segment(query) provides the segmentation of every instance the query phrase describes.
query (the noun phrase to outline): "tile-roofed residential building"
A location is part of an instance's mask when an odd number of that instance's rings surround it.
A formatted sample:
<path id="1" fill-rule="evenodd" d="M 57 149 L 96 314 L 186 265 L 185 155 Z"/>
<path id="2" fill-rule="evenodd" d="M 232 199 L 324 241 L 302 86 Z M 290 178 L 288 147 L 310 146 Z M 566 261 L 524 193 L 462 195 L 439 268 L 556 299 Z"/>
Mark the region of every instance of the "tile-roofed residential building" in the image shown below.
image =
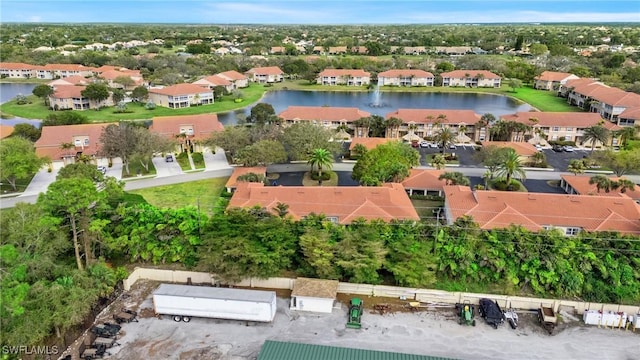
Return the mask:
<path id="1" fill-rule="evenodd" d="M 449 72 L 445 72 L 440 75 L 442 78 L 442 86 L 457 87 L 494 87 L 499 88 L 501 85 L 501 77 L 498 75 L 486 70 L 456 70 Z"/>
<path id="2" fill-rule="evenodd" d="M 171 108 L 182 108 L 199 105 L 212 104 L 214 103 L 213 92 L 210 90 L 197 85 L 185 83 L 183 83 L 161 88 L 153 88 L 149 89 L 149 100 L 159 106 Z"/>
<path id="3" fill-rule="evenodd" d="M 444 170 L 430 169 L 410 169 L 410 173 L 408 177 L 401 182 L 405 189 L 409 195 L 430 195 L 443 196 L 443 187 L 447 183 L 444 179 L 440 181 L 439 177 L 446 172 Z"/>
<path id="4" fill-rule="evenodd" d="M 35 70 L 37 66 L 28 64 L 20 63 L 16 63 L 0 62 L 0 75 L 9 78 L 29 78 L 36 77 Z"/>
<path id="5" fill-rule="evenodd" d="M 289 106 L 277 116 L 283 119 L 286 124 L 293 124 L 301 122 L 312 122 L 334 130 L 343 125 L 353 128 L 352 123 L 361 118 L 371 116 L 371 113 L 359 109 L 355 107 L 333 107 L 311 106 Z"/>
<path id="6" fill-rule="evenodd" d="M 316 80 L 317 84 L 333 86 L 337 85 L 358 86 L 367 86 L 370 82 L 370 73 L 360 69 L 326 69 L 319 73 Z"/>
<path id="7" fill-rule="evenodd" d="M 588 84 L 599 83 L 598 81 L 590 78 L 581 78 L 577 79 L 568 80 L 565 84 L 561 84 L 558 90 L 558 93 L 560 96 L 568 98 L 569 94 L 574 88 Z"/>
<path id="8" fill-rule="evenodd" d="M 570 82 L 571 86 L 567 96 L 567 100 L 569 104 L 575 106 L 583 108 L 588 107 L 584 110 L 590 111 L 589 103 L 595 93 L 602 92 L 612 91 L 612 88 L 602 83 L 593 81 L 589 82 L 579 82 Z"/>
<path id="9" fill-rule="evenodd" d="M 236 207 L 247 208 L 258 206 L 265 208 L 276 214 L 276 206 L 280 203 L 288 205 L 288 215 L 297 220 L 301 219 L 311 214 L 324 215 L 330 221 L 341 224 L 349 224 L 358 219 L 372 220 L 379 219 L 387 222 L 395 219 L 400 220 L 413 220 L 418 221 L 419 217 L 409 198 L 401 184 L 393 183 L 386 183 L 379 187 L 345 187 L 329 186 L 315 187 L 293 186 L 265 186 L 261 183 L 239 183 L 229 203 L 230 208 Z"/>
<path id="10" fill-rule="evenodd" d="M 394 69 L 378 73 L 378 86 L 433 86 L 435 78 L 433 74 L 422 70 L 414 69 Z"/>
<path id="11" fill-rule="evenodd" d="M 564 189 L 566 193 L 571 194 L 587 195 L 608 196 L 618 197 L 623 196 L 627 196 L 637 201 L 640 200 L 640 185 L 636 185 L 633 190 L 627 189 L 622 193 L 621 189 L 610 189 L 609 193 L 603 189 L 598 191 L 596 184 L 590 184 L 591 176 L 583 175 L 579 176 L 575 175 L 561 175 L 561 180 L 560 187 Z M 623 177 L 607 177 L 612 181 L 617 181 L 621 179 L 630 180 Z"/>
<path id="12" fill-rule="evenodd" d="M 79 76 L 88 77 L 93 76 L 95 68 L 82 65 L 78 64 L 47 64 L 37 68 L 36 71 L 36 77 L 42 79 L 54 79 L 57 77 L 63 78 L 71 76 Z"/>
<path id="13" fill-rule="evenodd" d="M 87 98 L 82 96 L 81 92 L 86 88 L 86 86 L 66 85 L 59 85 L 54 88 L 53 94 L 49 96 L 49 106 L 55 110 L 87 110 L 91 108 L 90 100 Z"/>
<path id="14" fill-rule="evenodd" d="M 41 136 L 35 143 L 36 154 L 41 157 L 48 157 L 53 161 L 58 161 L 67 158 L 72 158 L 80 154 L 91 156 L 98 156 L 101 146 L 100 139 L 103 129 L 110 124 L 106 123 L 95 123 L 93 124 L 63 125 L 59 126 L 43 126 Z M 71 144 L 71 147 L 67 149 L 62 148 L 63 144 Z"/>
<path id="15" fill-rule="evenodd" d="M 264 176 L 266 176 L 266 172 L 267 168 L 265 167 L 234 167 L 231 175 L 227 181 L 225 185 L 227 192 L 231 193 L 236 189 L 238 182 L 238 177 L 247 174 L 252 173 Z"/>
<path id="16" fill-rule="evenodd" d="M 627 108 L 618 116 L 617 124 L 622 127 L 633 127 L 640 124 L 640 106 L 635 107 Z"/>
<path id="17" fill-rule="evenodd" d="M 436 46 L 435 49 L 436 52 L 442 54 L 457 56 L 461 56 L 472 52 L 472 48 L 467 46 L 450 46 L 446 47 L 442 46 Z"/>
<path id="18" fill-rule="evenodd" d="M 399 141 L 399 139 L 390 138 L 368 137 L 354 137 L 350 144 L 349 149 L 352 155 L 356 155 L 353 152 L 356 146 L 360 144 L 364 146 L 367 150 L 371 150 L 375 148 L 379 145 L 385 144 L 394 141 Z"/>
<path id="19" fill-rule="evenodd" d="M 540 75 L 534 78 L 534 89 L 547 90 L 552 90 L 557 91 L 560 87 L 560 86 L 565 84 L 570 80 L 579 79 L 579 77 L 573 74 L 569 73 L 549 71 L 543 71 Z"/>
<path id="20" fill-rule="evenodd" d="M 612 122 L 617 123 L 620 115 L 627 109 L 640 107 L 640 94 L 629 92 L 616 88 L 612 88 L 609 90 L 605 90 L 597 91 L 591 96 L 592 100 L 590 106 L 604 118 Z"/>
<path id="21" fill-rule="evenodd" d="M 207 88 L 211 90 L 218 86 L 222 86 L 229 92 L 234 89 L 233 83 L 227 79 L 221 76 L 217 75 L 211 75 L 213 76 L 208 76 L 200 79 L 192 83 L 193 84 Z"/>
<path id="22" fill-rule="evenodd" d="M 200 151 L 202 146 L 202 142 L 210 137 L 215 132 L 224 131 L 224 126 L 219 122 L 216 113 L 209 114 L 188 115 L 174 116 L 166 116 L 154 117 L 149 128 L 150 131 L 166 137 L 170 139 L 176 139 L 177 144 L 185 151 L 188 147 L 195 147 L 196 151 Z"/>
<path id="23" fill-rule="evenodd" d="M 525 162 L 529 161 L 529 158 L 533 156 L 538 150 L 532 144 L 525 142 L 501 141 L 484 141 L 480 143 L 484 147 L 494 146 L 500 148 L 512 148 L 519 156 L 521 161 Z"/>
<path id="24" fill-rule="evenodd" d="M 139 71 L 135 70 L 120 71 L 118 70 L 109 70 L 99 73 L 97 76 L 107 81 L 108 85 L 113 88 L 123 88 L 123 85 L 114 81 L 120 77 L 126 77 L 130 78 L 133 82 L 133 84 L 123 89 L 131 90 L 138 86 L 143 86 L 144 82 L 143 78 Z"/>
<path id="25" fill-rule="evenodd" d="M 399 135 L 402 136 L 407 134 L 411 131 L 421 138 L 430 138 L 435 137 L 441 127 L 450 127 L 457 135 L 460 129 L 464 129 L 464 133 L 458 137 L 466 140 L 460 142 L 475 141 L 476 125 L 480 120 L 481 116 L 470 110 L 429 109 L 399 109 L 384 116 L 386 119 L 395 118 L 402 120 L 402 124 L 399 129 Z M 410 130 L 410 126 L 415 128 Z"/>
<path id="26" fill-rule="evenodd" d="M 14 127 L 9 125 L 0 125 L 0 140 L 9 136 L 13 133 Z"/>
<path id="27" fill-rule="evenodd" d="M 88 78 L 82 77 L 84 76 L 74 75 L 76 76 L 71 76 L 64 78 L 53 80 L 46 84 L 55 88 L 57 86 L 66 86 L 71 85 L 69 86 L 78 85 L 87 85 L 93 82 L 92 81 L 92 80 Z"/>
<path id="28" fill-rule="evenodd" d="M 528 142 L 535 144 L 545 144 L 549 141 L 557 141 L 561 139 L 579 144 L 583 144 L 583 133 L 584 129 L 601 124 L 606 128 L 612 131 L 620 129 L 619 127 L 612 123 L 604 121 L 598 113 L 580 112 L 516 112 L 518 113 L 500 116 L 503 121 L 515 121 L 532 127 L 523 135 L 529 138 Z M 513 141 L 524 141 L 524 138 L 515 139 L 514 137 Z M 600 144 L 598 141 L 597 146 L 609 145 L 611 144 Z M 540 135 L 545 134 L 546 140 Z"/>
<path id="29" fill-rule="evenodd" d="M 230 81 L 233 85 L 234 89 L 243 88 L 248 87 L 249 83 L 248 82 L 249 80 L 247 76 L 231 69 L 230 71 L 226 71 L 221 73 L 215 74 Z"/>
<path id="30" fill-rule="evenodd" d="M 284 72 L 280 68 L 276 66 L 272 66 L 270 67 L 256 67 L 249 70 L 244 74 L 252 81 L 259 83 L 272 83 L 279 82 L 283 81 L 284 76 Z"/>
<path id="31" fill-rule="evenodd" d="M 345 54 L 347 53 L 348 49 L 346 46 L 335 46 L 333 47 L 329 47 L 328 52 L 328 54 L 332 55 Z"/>
<path id="32" fill-rule="evenodd" d="M 447 221 L 450 225 L 457 219 L 463 216 L 471 216 L 476 223 L 483 229 L 496 229 L 507 228 L 512 224 L 519 225 L 531 231 L 537 231 L 545 229 L 558 229 L 567 235 L 575 235 L 582 231 L 613 231 L 632 234 L 640 234 L 640 206 L 632 199 L 628 197 L 620 197 L 589 195 L 576 195 L 476 190 L 461 186 L 445 186 L 445 213 Z"/>

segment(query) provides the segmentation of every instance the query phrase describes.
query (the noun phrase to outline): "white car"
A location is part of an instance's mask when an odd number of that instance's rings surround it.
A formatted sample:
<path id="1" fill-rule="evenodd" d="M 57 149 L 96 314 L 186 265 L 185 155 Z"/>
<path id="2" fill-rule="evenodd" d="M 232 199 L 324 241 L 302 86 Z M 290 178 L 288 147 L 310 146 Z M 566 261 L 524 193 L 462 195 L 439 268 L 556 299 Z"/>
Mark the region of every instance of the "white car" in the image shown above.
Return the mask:
<path id="1" fill-rule="evenodd" d="M 97 166 L 97 170 L 103 174 L 104 175 L 106 174 L 107 170 L 108 169 L 104 166 Z"/>
<path id="2" fill-rule="evenodd" d="M 537 151 L 542 151 L 542 146 L 539 144 L 535 144 L 535 147 Z"/>
<path id="3" fill-rule="evenodd" d="M 420 143 L 420 147 L 423 148 L 425 148 L 430 147 L 430 143 L 427 141 L 421 141 Z"/>
<path id="4" fill-rule="evenodd" d="M 563 146 L 563 150 L 566 152 L 573 152 L 574 150 L 575 149 L 571 146 L 565 145 L 567 146 Z"/>

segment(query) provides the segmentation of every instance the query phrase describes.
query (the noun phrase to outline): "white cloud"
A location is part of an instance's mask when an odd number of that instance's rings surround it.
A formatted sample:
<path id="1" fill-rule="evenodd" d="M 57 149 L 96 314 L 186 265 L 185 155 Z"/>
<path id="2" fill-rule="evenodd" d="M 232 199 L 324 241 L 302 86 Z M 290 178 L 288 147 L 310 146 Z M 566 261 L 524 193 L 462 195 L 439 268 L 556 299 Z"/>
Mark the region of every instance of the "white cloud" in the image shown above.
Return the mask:
<path id="1" fill-rule="evenodd" d="M 29 22 L 33 22 L 37 23 L 42 21 L 42 20 L 41 16 L 33 16 L 29 17 Z"/>
<path id="2" fill-rule="evenodd" d="M 413 23 L 522 23 L 541 22 L 541 23 L 564 22 L 637 22 L 640 18 L 640 13 L 613 13 L 591 12 L 578 12 L 566 13 L 552 12 L 530 11 L 492 11 L 488 13 L 484 13 L 476 11 L 471 12 L 457 11 L 451 12 L 426 13 L 410 14 L 404 19 L 397 19 L 398 22 Z"/>

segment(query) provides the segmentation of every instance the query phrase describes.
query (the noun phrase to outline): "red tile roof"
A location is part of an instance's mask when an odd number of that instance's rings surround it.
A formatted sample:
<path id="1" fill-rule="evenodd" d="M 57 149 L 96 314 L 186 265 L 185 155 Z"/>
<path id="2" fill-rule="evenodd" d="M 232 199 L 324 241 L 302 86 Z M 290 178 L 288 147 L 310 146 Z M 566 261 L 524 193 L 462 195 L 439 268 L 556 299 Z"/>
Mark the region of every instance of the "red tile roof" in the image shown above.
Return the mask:
<path id="1" fill-rule="evenodd" d="M 319 77 L 339 77 L 343 76 L 360 77 L 369 77 L 371 73 L 365 71 L 361 69 L 326 69 L 318 74 Z"/>
<path id="2" fill-rule="evenodd" d="M 232 71 L 227 71 L 217 74 L 218 75 L 228 79 L 229 80 L 246 80 L 247 78 L 245 75 L 240 73 L 236 71 L 230 70 Z"/>
<path id="3" fill-rule="evenodd" d="M 405 123 L 413 122 L 426 124 L 440 122 L 444 124 L 459 124 L 474 125 L 480 120 L 481 116 L 475 113 L 471 110 L 459 110 L 437 109 L 398 109 L 397 111 L 386 114 L 386 119 L 393 117 L 399 118 Z M 445 115 L 445 119 L 437 119 L 441 115 Z"/>
<path id="4" fill-rule="evenodd" d="M 561 178 L 573 188 L 578 194 L 583 195 L 611 196 L 616 197 L 620 197 L 622 194 L 619 189 L 611 191 L 607 193 L 602 189 L 599 193 L 595 184 L 588 184 L 592 176 L 587 176 L 561 175 Z M 640 200 L 640 185 L 636 185 L 634 190 L 626 190 L 623 196 L 627 196 L 636 200 Z M 626 179 L 623 177 L 609 177 L 612 181 L 616 181 L 620 179 Z"/>
<path id="5" fill-rule="evenodd" d="M 163 95 L 172 96 L 186 95 L 206 93 L 210 93 L 210 90 L 204 88 L 200 86 L 188 83 L 182 83 L 158 89 L 156 88 L 148 89 L 149 93 L 155 93 Z"/>
<path id="6" fill-rule="evenodd" d="M 227 181 L 224 187 L 231 188 L 235 188 L 238 182 L 237 179 L 239 176 L 244 175 L 249 173 L 253 173 L 266 176 L 266 171 L 267 171 L 266 167 L 234 167 L 233 172 Z"/>
<path id="7" fill-rule="evenodd" d="M 619 116 L 619 118 L 624 119 L 629 119 L 640 120 L 640 105 L 636 107 L 626 108 Z"/>
<path id="8" fill-rule="evenodd" d="M 311 106 L 290 106 L 277 115 L 285 120 L 308 120 L 331 121 L 354 121 L 364 117 L 368 117 L 372 114 L 354 107 L 333 107 Z"/>
<path id="9" fill-rule="evenodd" d="M 190 139 L 199 140 L 206 140 L 213 132 L 224 131 L 224 126 L 219 122 L 216 113 L 211 114 L 188 115 L 180 116 L 172 116 L 154 117 L 152 120 L 152 124 L 149 129 L 152 132 L 171 138 L 175 138 L 175 136 L 180 134 L 180 128 L 183 126 L 193 126 L 193 137 Z"/>
<path id="10" fill-rule="evenodd" d="M 370 138 L 355 137 L 357 138 L 353 138 L 349 147 L 349 150 L 353 150 L 356 145 L 361 144 L 368 150 L 371 150 L 378 146 L 378 145 L 385 144 L 392 141 L 400 141 L 399 139 L 389 138 L 378 138 L 374 137 Z"/>
<path id="11" fill-rule="evenodd" d="M 221 86 L 227 86 L 231 85 L 231 82 L 225 78 L 221 76 L 217 75 L 213 75 L 211 76 L 205 77 L 194 82 L 193 84 L 199 85 L 203 85 L 208 86 L 208 85 Z"/>
<path id="12" fill-rule="evenodd" d="M 562 81 L 575 74 L 561 72 L 547 71 L 543 71 L 540 75 L 534 78 L 535 80 L 546 81 Z"/>
<path id="13" fill-rule="evenodd" d="M 53 98 L 61 99 L 76 98 L 82 98 L 81 92 L 86 88 L 86 86 L 68 85 L 60 85 L 56 86 L 52 95 Z"/>
<path id="14" fill-rule="evenodd" d="M 82 151 L 86 155 L 93 155 L 97 154 L 100 148 L 100 138 L 102 131 L 110 123 L 96 123 L 94 124 L 66 125 L 58 126 L 43 126 L 41 137 L 35 143 L 36 154 L 41 157 L 46 156 L 53 160 L 57 160 L 61 158 L 65 155 L 75 155 L 77 151 Z M 81 148 L 77 147 L 69 150 L 63 150 L 60 146 L 64 143 L 74 143 L 74 136 L 89 136 L 89 144 Z"/>
<path id="15" fill-rule="evenodd" d="M 73 75 L 75 76 L 71 76 L 54 80 L 50 81 L 48 84 L 52 86 L 59 86 L 61 85 L 56 85 L 56 83 L 63 84 L 63 83 L 67 83 L 70 85 L 86 85 L 92 82 L 91 79 L 88 79 L 83 76 L 79 75 Z"/>
<path id="16" fill-rule="evenodd" d="M 42 67 L 44 70 L 55 71 L 94 71 L 95 69 L 96 68 L 88 67 L 83 65 L 77 64 L 47 64 Z"/>
<path id="17" fill-rule="evenodd" d="M 9 125 L 0 125 L 0 139 L 6 138 L 7 137 L 11 135 L 14 129 L 14 127 Z"/>
<path id="18" fill-rule="evenodd" d="M 445 180 L 439 180 L 438 177 L 446 172 L 444 170 L 426 169 L 411 169 L 410 174 L 402 183 L 403 186 L 408 189 L 436 190 L 442 190 L 446 182 Z"/>
<path id="19" fill-rule="evenodd" d="M 380 187 L 338 187 L 270 186 L 266 187 L 261 183 L 238 183 L 237 188 L 230 202 L 228 207 L 246 207 L 261 206 L 275 212 L 274 207 L 279 203 L 287 204 L 290 216 L 297 220 L 312 214 L 323 214 L 329 217 L 337 217 L 339 224 L 348 224 L 359 218 L 369 220 L 380 219 L 388 222 L 394 219 L 420 220 L 418 215 L 402 185 L 395 183 L 387 183 Z"/>
<path id="20" fill-rule="evenodd" d="M 588 231 L 616 231 L 624 233 L 640 234 L 640 206 L 630 198 L 602 196 L 553 194 L 541 193 L 511 192 L 472 190 L 468 187 L 458 186 L 445 186 L 445 207 L 452 217 L 450 222 L 464 215 L 469 215 L 482 229 L 505 228 L 512 224 L 521 225 L 530 230 L 535 231 L 542 230 L 544 226 L 559 227 L 578 227 Z"/>
<path id="21" fill-rule="evenodd" d="M 500 79 L 502 78 L 498 75 L 486 70 L 456 70 L 449 72 L 445 72 L 441 74 L 442 78 L 478 78 L 478 75 L 482 75 L 484 79 Z"/>
<path id="22" fill-rule="evenodd" d="M 494 146 L 501 148 L 511 148 L 515 150 L 518 155 L 523 156 L 531 156 L 537 152 L 537 150 L 534 145 L 526 142 L 520 142 L 498 141 L 485 141 L 481 143 L 483 147 Z"/>
<path id="23" fill-rule="evenodd" d="M 386 71 L 378 73 L 378 78 L 383 77 L 391 78 L 400 77 L 408 77 L 413 76 L 417 78 L 433 78 L 434 76 L 432 73 L 417 69 L 395 69 Z"/>
<path id="24" fill-rule="evenodd" d="M 627 92 L 617 88 L 610 88 L 612 89 L 596 91 L 592 96 L 592 98 L 601 102 L 608 105 L 624 107 L 633 107 L 640 106 L 640 94 L 636 94 L 631 92 Z"/>
<path id="25" fill-rule="evenodd" d="M 604 121 L 599 113 L 583 112 L 516 112 L 518 113 L 502 116 L 501 118 L 507 121 L 513 121 L 529 125 L 534 125 L 530 119 L 536 119 L 538 120 L 537 124 L 542 127 L 565 126 L 580 128 L 586 128 L 600 123 Z"/>
<path id="26" fill-rule="evenodd" d="M 31 70 L 36 68 L 38 66 L 28 64 L 20 63 L 15 63 L 1 62 L 0 65 L 0 69 L 5 70 L 3 69 L 10 70 Z"/>
<path id="27" fill-rule="evenodd" d="M 285 73 L 277 66 L 273 66 L 271 67 L 259 67 L 253 68 L 247 71 L 247 73 L 261 75 L 281 75 Z"/>

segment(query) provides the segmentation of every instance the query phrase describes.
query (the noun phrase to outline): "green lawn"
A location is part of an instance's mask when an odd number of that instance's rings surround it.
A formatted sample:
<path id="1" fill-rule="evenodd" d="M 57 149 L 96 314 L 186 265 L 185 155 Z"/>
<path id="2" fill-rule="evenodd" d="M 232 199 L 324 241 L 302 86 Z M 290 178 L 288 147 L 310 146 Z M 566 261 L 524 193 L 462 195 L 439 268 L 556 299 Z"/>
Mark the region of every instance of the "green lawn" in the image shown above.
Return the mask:
<path id="1" fill-rule="evenodd" d="M 132 103 L 127 105 L 128 113 L 115 113 L 113 107 L 109 107 L 98 110 L 89 110 L 81 112 L 85 115 L 93 122 L 113 122 L 121 120 L 131 120 L 150 119 L 156 116 L 170 116 L 225 112 L 243 108 L 257 101 L 263 96 L 265 89 L 264 85 L 253 84 L 247 88 L 241 90 L 244 95 L 243 102 L 235 103 L 231 96 L 226 96 L 222 100 L 210 105 L 195 106 L 181 109 L 173 109 L 156 106 L 153 110 L 146 110 L 143 104 Z M 0 112 L 4 114 L 10 114 L 14 116 L 30 119 L 45 119 L 49 114 L 56 113 L 46 107 L 41 99 L 33 95 L 27 97 L 32 103 L 24 105 L 19 105 L 13 100 L 0 105 Z"/>
<path id="2" fill-rule="evenodd" d="M 24 192 L 28 186 L 35 175 L 35 173 L 25 179 L 20 179 L 16 180 L 16 188 L 18 188 L 14 191 L 13 187 L 6 180 L 1 182 L 0 183 L 0 193 L 4 195 L 4 194 L 17 193 Z"/>
<path id="3" fill-rule="evenodd" d="M 156 170 L 151 160 L 149 163 L 149 170 L 147 171 L 137 159 L 133 159 L 129 163 L 129 176 L 126 172 L 125 168 L 123 166 L 122 173 L 122 178 L 130 178 L 137 177 L 139 173 L 141 177 L 142 176 L 154 175 L 156 174 Z"/>
<path id="4" fill-rule="evenodd" d="M 148 188 L 132 191 L 130 193 L 141 195 L 149 203 L 160 208 L 179 208 L 189 206 L 200 207 L 201 210 L 209 215 L 213 214 L 214 208 L 228 178 L 228 177 L 222 178 L 215 178 L 184 183 Z"/>
<path id="5" fill-rule="evenodd" d="M 419 216 L 423 220 L 434 221 L 435 223 L 436 217 L 432 210 L 445 206 L 443 201 L 415 199 L 410 199 Z"/>

